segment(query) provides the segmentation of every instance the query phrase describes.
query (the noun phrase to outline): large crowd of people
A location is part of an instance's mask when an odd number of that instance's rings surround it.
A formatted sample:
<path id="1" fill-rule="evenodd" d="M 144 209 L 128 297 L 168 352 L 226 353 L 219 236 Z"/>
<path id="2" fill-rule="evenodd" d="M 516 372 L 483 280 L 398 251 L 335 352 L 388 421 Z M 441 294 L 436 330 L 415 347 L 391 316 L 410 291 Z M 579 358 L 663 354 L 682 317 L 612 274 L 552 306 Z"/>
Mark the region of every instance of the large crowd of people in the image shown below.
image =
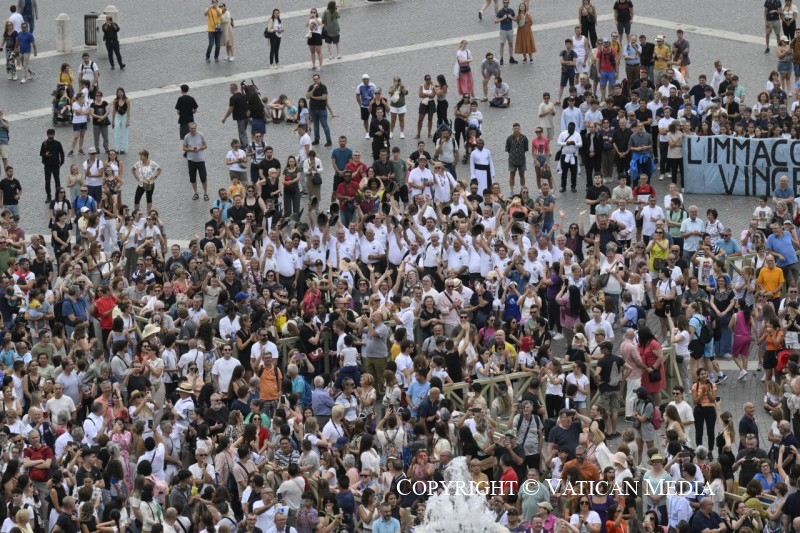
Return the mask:
<path id="1" fill-rule="evenodd" d="M 613 2 L 615 29 L 607 38 L 597 34 L 598 7 L 581 0 L 574 32 L 559 55 L 560 89 L 554 103 L 545 92 L 530 141 L 516 122 L 506 140 L 510 189 L 500 185 L 490 146 L 503 145 L 482 135 L 482 105 L 511 106 L 511 91 L 503 77 L 505 44 L 512 69 L 540 59 L 528 0 L 516 8 L 494 0 L 494 20 L 500 31 L 499 61 L 490 51 L 478 66 L 465 40 L 455 53 L 456 98 L 448 97 L 447 76 L 425 76 L 417 94 L 396 76 L 385 94 L 364 74 L 355 96 L 371 152 L 361 151 L 328 127 L 328 90 L 321 77 L 324 42 L 331 62 L 341 57 L 338 6 L 312 11 L 306 24 L 314 75 L 296 106 L 285 95 L 263 102 L 254 86 L 232 85 L 223 124 L 230 116 L 238 131 L 225 158 L 231 184 L 213 193 L 209 216 L 185 247 L 173 239 L 169 223 L 153 206 L 162 168 L 142 148 L 127 174 L 125 158 L 133 104 L 121 88 L 108 103 L 99 89 L 99 66 L 85 53 L 76 77 L 67 63 L 61 68 L 53 120 L 70 120 L 75 135 L 67 152 L 50 129 L 40 150 L 45 176 L 50 235 L 26 233 L 24 185 L 14 176 L 7 123 L 0 111 L 0 205 L 0 313 L 3 317 L 0 506 L 3 533 L 156 533 L 411 532 L 424 521 L 428 499 L 462 460 L 499 524 L 513 532 L 582 533 L 777 533 L 800 530 L 800 443 L 800 299 L 798 295 L 799 202 L 785 175 L 770 197 L 758 198 L 749 225 L 732 228 L 715 210 L 684 203 L 681 146 L 687 135 L 798 136 L 796 103 L 787 109 L 796 9 L 767 0 L 764 15 L 769 39 L 776 4 L 787 37 L 778 40 L 778 70 L 749 108 L 737 76 L 717 62 L 711 76 L 689 85 L 689 44 L 680 29 L 670 47 L 665 36 L 631 35 L 634 12 L 631 0 Z M 175 107 L 194 200 L 210 201 L 204 152 L 209 144 L 193 119 L 198 105 L 185 84 Z M 20 33 L 33 33 L 36 0 L 19 0 L 4 35 L 9 79 L 16 76 Z M 224 47 L 233 62 L 233 17 L 214 0 L 208 8 L 208 63 Z M 746 403 L 738 424 L 730 410 L 731 381 L 719 361 L 733 360 L 738 383 L 763 382 L 763 399 Z M 276 154 L 266 140 L 266 123 L 296 122 L 298 155 Z M 585 491 L 580 481 L 633 482 L 687 481 L 668 494 L 648 489 L 624 495 L 597 484 Z M 419 98 L 416 151 L 406 155 L 389 141 L 404 134 L 406 107 Z M 270 64 L 277 68 L 284 25 L 276 8 L 265 27 Z M 585 173 L 585 209 L 567 213 L 560 204 Z M 116 22 L 108 17 L 109 49 L 121 61 Z M 132 205 L 121 185 L 128 174 L 137 183 Z M 774 422 L 762 432 L 755 415 L 763 407 Z M 524 180 L 530 151 L 536 183 Z M 82 156 L 89 120 L 95 137 Z M 477 93 L 472 71 L 482 76 L 483 98 Z M 744 489 L 741 501 L 724 496 Z M 59 170 L 70 168 L 62 188 Z"/>

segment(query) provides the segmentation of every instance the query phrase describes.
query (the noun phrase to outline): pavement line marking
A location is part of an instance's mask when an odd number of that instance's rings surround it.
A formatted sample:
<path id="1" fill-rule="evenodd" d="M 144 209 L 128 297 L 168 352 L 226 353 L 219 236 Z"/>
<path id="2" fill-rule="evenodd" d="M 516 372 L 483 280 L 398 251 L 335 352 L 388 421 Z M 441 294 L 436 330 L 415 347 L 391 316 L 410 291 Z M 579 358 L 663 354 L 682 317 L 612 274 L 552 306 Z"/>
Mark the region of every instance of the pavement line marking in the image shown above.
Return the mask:
<path id="1" fill-rule="evenodd" d="M 120 45 L 135 44 L 157 40 L 203 33 L 207 33 L 207 26 L 203 25 L 179 29 L 136 36 L 120 39 Z M 79 45 L 74 47 L 71 52 L 60 52 L 56 50 L 52 50 L 40 53 L 36 58 L 44 58 L 70 55 L 79 52 L 97 50 L 94 46 Z M 235 19 L 235 23 L 237 28 L 245 26 L 256 25 L 265 25 L 270 16 L 262 16 L 239 19 Z M 307 16 L 310 11 L 310 9 L 282 13 L 281 20 Z M 365 5 L 351 6 L 345 9 L 352 9 L 358 7 L 366 7 L 366 3 Z"/>
<path id="2" fill-rule="evenodd" d="M 347 55 L 342 60 L 338 60 L 333 64 L 355 62 L 440 47 L 458 45 L 461 40 L 478 41 L 497 39 L 497 30 L 494 31 L 455 37 L 402 46 Z M 194 88 L 208 87 L 228 83 L 238 83 L 245 79 L 254 79 L 277 75 L 283 72 L 295 72 L 308 70 L 308 61 L 284 66 L 280 70 L 270 69 L 263 69 L 187 82 Z M 645 17 L 637 16 L 636 20 L 644 25 L 674 29 L 682 28 L 687 32 L 713 36 L 725 39 L 757 44 L 763 42 L 761 37 L 696 26 L 692 26 Z M 180 84 L 171 84 L 128 93 L 128 97 L 134 100 L 154 96 L 158 96 L 179 91 Z M 17 113 L 4 116 L 9 123 L 50 116 L 52 112 L 51 106 Z M 573 19 L 533 25 L 534 31 L 543 31 L 575 26 Z M 613 15 L 604 15 L 597 18 L 601 21 L 613 20 Z M 110 101 L 110 96 L 106 101 Z"/>

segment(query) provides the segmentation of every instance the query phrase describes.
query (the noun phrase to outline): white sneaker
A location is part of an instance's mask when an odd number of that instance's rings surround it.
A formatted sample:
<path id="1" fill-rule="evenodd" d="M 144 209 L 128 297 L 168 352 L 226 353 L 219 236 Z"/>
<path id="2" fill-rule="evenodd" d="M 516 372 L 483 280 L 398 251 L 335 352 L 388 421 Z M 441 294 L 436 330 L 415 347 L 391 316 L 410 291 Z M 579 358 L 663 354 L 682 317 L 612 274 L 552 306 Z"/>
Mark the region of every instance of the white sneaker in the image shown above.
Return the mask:
<path id="1" fill-rule="evenodd" d="M 400 138 L 402 139 L 406 139 L 405 138 L 404 132 L 401 132 L 400 134 Z"/>
<path id="2" fill-rule="evenodd" d="M 553 337 L 553 340 L 562 340 L 564 339 L 564 335 L 560 333 L 556 333 Z"/>
<path id="3" fill-rule="evenodd" d="M 370 137 L 369 133 L 365 133 L 365 139 L 370 139 Z"/>
<path id="4" fill-rule="evenodd" d="M 765 382 L 765 375 L 762 375 L 760 382 L 761 380 L 761 382 Z"/>
<path id="5" fill-rule="evenodd" d="M 228 61 L 233 62 L 234 60 L 234 56 L 230 56 L 232 57 L 228 58 Z"/>
<path id="6" fill-rule="evenodd" d="M 27 80 L 24 78 L 20 80 L 20 83 L 24 84 L 24 82 L 25 84 Z"/>
<path id="7" fill-rule="evenodd" d="M 390 132 L 390 139 L 394 138 L 393 137 L 393 132 Z"/>
<path id="8" fill-rule="evenodd" d="M 36 73 L 32 71 L 29 71 L 29 80 L 32 80 L 35 76 Z"/>
<path id="9" fill-rule="evenodd" d="M 739 372 L 737 380 L 741 382 L 741 381 L 747 377 L 748 373 L 748 371 L 743 369 Z"/>
<path id="10" fill-rule="evenodd" d="M 658 181 L 663 181 L 665 177 L 665 175 L 663 174 L 661 174 L 658 179 L 660 180 Z"/>
<path id="11" fill-rule="evenodd" d="M 17 80 L 17 75 L 18 74 L 14 73 L 11 78 L 13 82 Z"/>

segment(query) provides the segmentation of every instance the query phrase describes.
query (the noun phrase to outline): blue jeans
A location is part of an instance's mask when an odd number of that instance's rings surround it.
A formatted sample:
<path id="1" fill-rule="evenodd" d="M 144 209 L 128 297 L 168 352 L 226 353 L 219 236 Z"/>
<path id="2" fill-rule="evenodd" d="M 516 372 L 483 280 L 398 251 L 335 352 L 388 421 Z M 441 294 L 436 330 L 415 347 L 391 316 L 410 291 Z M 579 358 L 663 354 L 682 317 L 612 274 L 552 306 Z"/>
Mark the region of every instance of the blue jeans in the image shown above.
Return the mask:
<path id="1" fill-rule="evenodd" d="M 314 130 L 314 141 L 318 142 L 320 138 L 320 125 L 324 131 L 326 138 L 326 143 L 331 143 L 331 136 L 327 121 L 327 112 L 326 108 L 321 110 L 310 110 L 310 113 Z"/>
<path id="2" fill-rule="evenodd" d="M 215 59 L 218 59 L 220 51 L 221 32 L 207 32 L 208 36 L 208 45 L 206 53 L 206 59 L 210 58 L 212 47 L 214 47 L 214 55 Z"/>
<path id="3" fill-rule="evenodd" d="M 11 205 L 7 204 L 2 206 L 5 210 L 9 211 L 12 215 L 17 216 L 19 216 L 19 204 L 15 204 Z"/>
<path id="4" fill-rule="evenodd" d="M 342 209 L 339 214 L 340 216 L 341 223 L 343 227 L 348 227 L 350 222 L 354 219 L 355 211 L 351 211 L 346 209 Z"/>
<path id="5" fill-rule="evenodd" d="M 28 13 L 24 12 L 22 13 L 24 21 L 28 24 L 30 33 L 34 33 L 35 25 L 35 18 L 32 13 Z"/>

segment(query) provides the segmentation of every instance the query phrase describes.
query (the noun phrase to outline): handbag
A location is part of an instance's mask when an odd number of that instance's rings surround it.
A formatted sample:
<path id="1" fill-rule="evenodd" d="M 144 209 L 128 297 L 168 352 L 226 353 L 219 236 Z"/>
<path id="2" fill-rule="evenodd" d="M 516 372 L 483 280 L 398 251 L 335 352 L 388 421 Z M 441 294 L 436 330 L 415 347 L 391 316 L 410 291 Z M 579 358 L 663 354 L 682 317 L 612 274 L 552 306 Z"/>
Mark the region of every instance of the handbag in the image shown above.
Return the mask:
<path id="1" fill-rule="evenodd" d="M 547 163 L 542 167 L 541 178 L 542 180 L 546 180 L 548 181 L 552 180 L 552 172 L 550 167 Z"/>
<path id="2" fill-rule="evenodd" d="M 471 69 L 470 65 L 466 64 L 468 65 L 460 65 L 459 69 L 461 73 L 466 73 L 471 71 Z"/>
<path id="3" fill-rule="evenodd" d="M 269 38 L 269 33 L 268 28 L 265 28 L 263 33 L 265 38 Z"/>
<path id="4" fill-rule="evenodd" d="M 307 40 L 310 40 L 312 36 L 312 32 L 309 30 L 305 36 L 306 41 Z"/>
<path id="5" fill-rule="evenodd" d="M 598 278 L 598 287 L 602 289 L 603 288 L 605 288 L 609 281 L 610 275 L 607 271 L 606 273 L 601 274 Z"/>
<path id="6" fill-rule="evenodd" d="M 390 99 L 390 103 L 395 104 L 400 100 L 401 93 L 402 89 L 398 87 L 395 91 L 391 96 Z"/>
<path id="7" fill-rule="evenodd" d="M 317 172 L 313 172 L 310 176 L 312 184 L 316 186 L 320 186 L 322 183 L 322 179 L 321 175 Z"/>
<path id="8" fill-rule="evenodd" d="M 661 380 L 661 376 L 660 367 L 648 372 L 648 380 L 652 383 L 658 382 Z"/>
<path id="9" fill-rule="evenodd" d="M 654 270 L 659 271 L 666 266 L 666 260 L 662 258 L 656 258 L 658 259 L 654 259 L 653 266 L 654 266 Z"/>
<path id="10" fill-rule="evenodd" d="M 144 180 L 142 186 L 143 190 L 148 191 L 152 191 L 154 187 L 154 182 Z"/>

